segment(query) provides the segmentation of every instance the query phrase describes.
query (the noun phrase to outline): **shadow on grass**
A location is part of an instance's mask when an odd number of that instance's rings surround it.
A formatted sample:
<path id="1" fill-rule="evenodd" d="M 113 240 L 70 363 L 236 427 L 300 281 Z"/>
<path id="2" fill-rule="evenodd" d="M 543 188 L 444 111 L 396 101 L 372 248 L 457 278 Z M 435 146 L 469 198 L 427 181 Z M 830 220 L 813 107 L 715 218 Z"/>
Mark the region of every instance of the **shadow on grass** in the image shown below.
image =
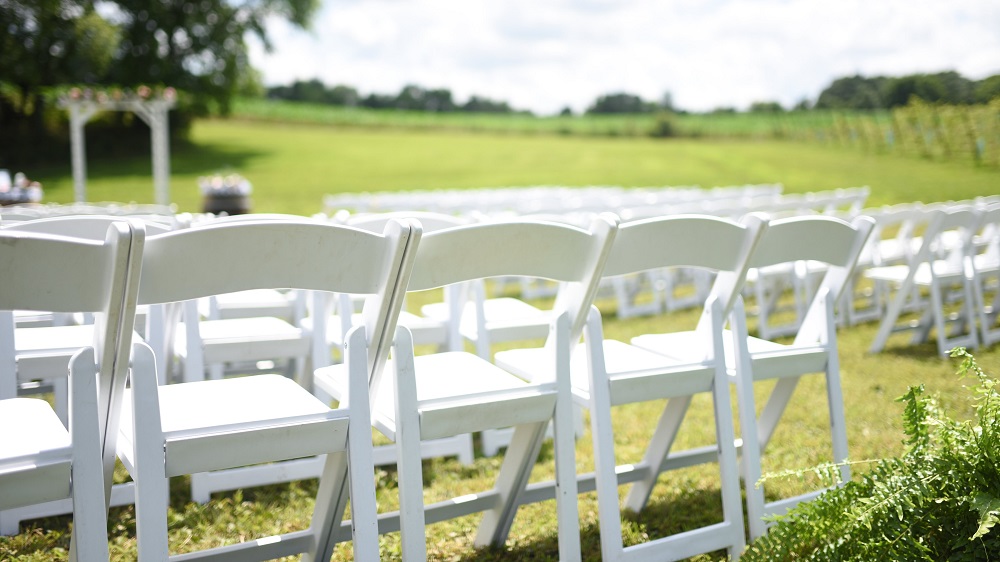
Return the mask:
<path id="1" fill-rule="evenodd" d="M 682 532 L 721 522 L 722 516 L 720 493 L 718 489 L 684 491 L 672 498 L 661 498 L 653 501 L 640 513 L 622 511 L 622 536 L 626 547 L 647 542 Z M 558 537 L 550 534 L 544 536 L 533 534 L 519 540 L 514 547 L 491 547 L 473 550 L 462 554 L 455 559 L 465 561 L 558 560 Z M 581 549 L 584 561 L 601 561 L 600 533 L 598 523 L 594 521 L 581 525 Z M 691 560 L 725 560 L 727 553 L 723 550 L 696 557 Z"/>
<path id="2" fill-rule="evenodd" d="M 219 145 L 200 145 L 187 142 L 178 142 L 171 145 L 171 174 L 205 175 L 219 171 L 220 167 L 237 169 L 245 167 L 251 160 L 263 156 L 264 152 L 251 150 L 227 148 Z M 150 175 L 152 166 L 149 152 L 141 154 L 95 156 L 88 154 L 86 158 L 87 172 L 88 176 L 107 178 L 120 178 L 138 175 Z M 40 165 L 35 173 L 53 180 L 72 180 L 72 170 L 68 155 L 66 160 Z"/>

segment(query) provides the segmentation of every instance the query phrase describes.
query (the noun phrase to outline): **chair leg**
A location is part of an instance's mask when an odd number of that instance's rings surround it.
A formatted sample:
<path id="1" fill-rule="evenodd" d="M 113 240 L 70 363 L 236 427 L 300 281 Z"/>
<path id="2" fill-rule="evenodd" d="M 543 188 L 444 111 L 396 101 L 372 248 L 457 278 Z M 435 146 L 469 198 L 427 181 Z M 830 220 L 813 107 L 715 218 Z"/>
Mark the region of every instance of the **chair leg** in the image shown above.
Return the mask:
<path id="1" fill-rule="evenodd" d="M 608 561 L 619 560 L 625 552 L 621 532 L 621 517 L 618 492 L 618 480 L 615 471 L 616 462 L 614 452 L 613 432 L 611 422 L 611 406 L 609 380 L 606 373 L 596 365 L 592 367 L 589 383 L 590 393 L 590 409 L 597 496 L 602 559 Z"/>
<path id="2" fill-rule="evenodd" d="M 367 382 L 367 362 L 365 334 L 360 330 L 352 331 L 345 347 L 346 353 L 345 362 L 350 372 L 347 405 L 350 409 L 350 422 L 347 453 L 328 453 L 325 461 L 310 529 L 316 534 L 313 550 L 303 556 L 303 562 L 325 562 L 331 559 L 335 543 L 334 528 L 343 518 L 348 492 L 344 481 L 348 481 L 352 510 L 352 530 L 355 560 L 375 560 L 379 559 L 377 512 L 375 492 L 373 449 L 370 436 L 370 409 Z"/>
<path id="3" fill-rule="evenodd" d="M 882 319 L 879 329 L 873 342 L 869 349 L 869 353 L 877 353 L 882 351 L 885 347 L 889 338 L 893 331 L 905 304 L 910 294 L 910 287 L 904 282 L 902 286 L 898 288 L 897 292 L 891 296 L 886 312 Z"/>
<path id="4" fill-rule="evenodd" d="M 134 346 L 132 374 L 131 378 L 133 405 L 134 462 L 136 494 L 135 502 L 138 551 L 140 559 L 157 560 L 166 560 L 169 555 L 167 511 L 169 503 L 169 480 L 165 471 L 164 441 L 160 424 L 160 414 L 156 389 L 149 386 L 157 384 L 155 373 L 155 360 L 148 346 L 139 344 Z"/>
<path id="5" fill-rule="evenodd" d="M 101 433 L 98 418 L 98 392 L 96 384 L 96 367 L 94 349 L 86 348 L 71 359 L 69 383 L 71 400 L 70 409 L 73 450 L 72 473 L 72 491 L 74 518 L 69 560 L 80 560 L 86 562 L 94 560 L 108 560 L 107 515 L 103 486 L 104 482 Z"/>
<path id="6" fill-rule="evenodd" d="M 826 375 L 827 393 L 833 453 L 833 462 L 840 464 L 841 481 L 845 483 L 851 479 L 851 467 L 846 463 L 849 457 L 848 444 L 846 430 L 846 418 L 844 410 L 842 389 L 839 370 L 839 359 L 836 353 L 831 353 L 827 364 Z M 831 349 L 836 349 L 836 345 L 833 341 Z"/>
<path id="7" fill-rule="evenodd" d="M 766 438 L 762 438 L 760 426 L 757 419 L 755 399 L 753 392 L 753 380 L 752 363 L 746 348 L 747 332 L 745 324 L 738 320 L 733 325 L 732 336 L 735 352 L 736 368 L 734 379 L 737 392 L 737 402 L 740 421 L 742 442 L 741 459 L 746 498 L 749 533 L 751 540 L 765 535 L 767 527 L 763 520 L 765 504 L 763 487 L 759 483 L 761 476 L 761 455 L 763 447 L 762 442 L 766 442 Z"/>
<path id="8" fill-rule="evenodd" d="M 330 560 L 336 543 L 333 539 L 335 535 L 335 527 L 342 521 L 348 498 L 348 490 L 344 485 L 348 478 L 348 454 L 344 452 L 326 454 L 325 458 L 310 529 L 316 535 L 312 551 L 303 554 L 302 562 L 310 562 Z M 360 556 L 359 548 L 363 548 L 359 540 L 354 542 L 355 558 L 359 560 L 367 559 Z M 354 514 L 354 522 L 363 522 L 358 514 Z M 377 540 L 375 558 L 377 558 Z"/>
<path id="9" fill-rule="evenodd" d="M 712 392 L 719 457 L 721 498 L 723 506 L 724 520 L 730 527 L 727 532 L 731 535 L 730 546 L 727 550 L 731 560 L 738 560 L 745 546 L 745 540 L 739 480 L 739 475 L 728 383 L 725 367 L 720 365 L 717 369 Z"/>
<path id="10" fill-rule="evenodd" d="M 408 330 L 402 328 L 397 330 L 392 352 L 394 363 L 395 420 L 397 456 L 401 545 L 402 559 L 407 560 L 426 560 L 425 515 L 423 500 L 423 485 L 420 449 L 421 436 L 414 368 L 412 342 Z"/>
<path id="11" fill-rule="evenodd" d="M 649 474 L 633 483 L 626 496 L 624 504 L 626 508 L 638 513 L 646 506 L 659 475 L 660 466 L 670 450 L 691 402 L 691 396 L 670 399 L 662 413 L 643 459 L 642 464 L 649 467 Z"/>
<path id="12" fill-rule="evenodd" d="M 515 427 L 511 440 L 504 455 L 504 459 L 497 477 L 495 488 L 499 493 L 499 499 L 495 508 L 484 512 L 475 541 L 476 546 L 502 545 L 509 533 L 510 525 L 518 506 L 517 495 L 526 487 L 532 467 L 540 452 L 548 422 L 544 421 Z"/>

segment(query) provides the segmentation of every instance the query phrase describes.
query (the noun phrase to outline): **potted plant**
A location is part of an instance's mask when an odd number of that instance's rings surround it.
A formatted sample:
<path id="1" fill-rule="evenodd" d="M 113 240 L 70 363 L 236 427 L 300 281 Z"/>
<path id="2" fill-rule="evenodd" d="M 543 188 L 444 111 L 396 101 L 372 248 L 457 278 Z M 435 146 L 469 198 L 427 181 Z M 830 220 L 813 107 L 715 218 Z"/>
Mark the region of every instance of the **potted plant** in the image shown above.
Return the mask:
<path id="1" fill-rule="evenodd" d="M 251 201 L 249 196 L 252 191 L 250 182 L 238 174 L 234 173 L 216 174 L 209 176 L 200 177 L 198 181 L 203 198 L 203 213 L 235 215 L 249 213 L 251 209 Z"/>

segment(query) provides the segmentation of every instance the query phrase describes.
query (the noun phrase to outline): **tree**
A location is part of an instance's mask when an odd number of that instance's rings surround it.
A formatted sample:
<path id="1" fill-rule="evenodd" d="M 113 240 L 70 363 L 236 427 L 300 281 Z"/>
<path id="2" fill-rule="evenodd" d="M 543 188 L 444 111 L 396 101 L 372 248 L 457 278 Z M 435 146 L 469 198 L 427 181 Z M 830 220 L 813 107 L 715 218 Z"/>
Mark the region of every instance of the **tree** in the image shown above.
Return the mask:
<path id="1" fill-rule="evenodd" d="M 821 92 L 815 105 L 816 109 L 877 109 L 886 107 L 883 97 L 882 89 L 887 79 L 883 77 L 873 77 L 867 78 L 860 75 L 835 79 L 833 83 Z"/>
<path id="2" fill-rule="evenodd" d="M 948 92 L 943 82 L 935 76 L 923 74 L 914 74 L 890 79 L 886 85 L 884 98 L 888 108 L 908 105 L 911 97 L 916 96 L 927 102 L 947 101 Z"/>
<path id="3" fill-rule="evenodd" d="M 749 111 L 753 113 L 779 113 L 784 111 L 784 109 L 779 102 L 773 101 L 757 101 L 750 104 Z"/>
<path id="4" fill-rule="evenodd" d="M 293 83 L 290 89 L 290 97 L 287 99 L 312 103 L 325 103 L 327 100 L 327 91 L 325 86 L 319 79 L 314 79 L 307 81 L 297 81 Z"/>
<path id="5" fill-rule="evenodd" d="M 974 99 L 976 103 L 987 103 L 1000 96 L 1000 74 L 983 79 L 975 84 L 974 95 Z"/>
<path id="6" fill-rule="evenodd" d="M 648 103 L 644 101 L 638 96 L 626 93 L 615 93 L 599 97 L 591 107 L 587 109 L 587 113 L 597 114 L 606 113 L 645 113 L 653 111 L 655 104 Z"/>
<path id="7" fill-rule="evenodd" d="M 256 35 L 267 49 L 271 48 L 265 29 L 265 19 L 271 16 L 283 16 L 298 26 L 306 27 L 317 9 L 320 0 L 262 0 L 252 1 L 202 0 L 198 3 L 179 0 L 115 0 L 122 36 L 110 81 L 122 84 L 158 83 L 167 84 L 191 94 L 195 112 L 203 112 L 213 105 L 227 115 L 240 76 L 250 68 L 245 40 L 246 35 Z"/>
<path id="8" fill-rule="evenodd" d="M 42 89 L 66 83 L 95 81 L 104 75 L 110 67 L 118 39 L 118 30 L 98 14 L 89 0 L 1 0 L 0 8 L 0 81 L 8 83 L 17 93 L 16 99 L 5 99 L 0 106 L 0 128 L 9 137 L 19 137 L 42 129 L 45 106 Z"/>
<path id="9" fill-rule="evenodd" d="M 328 91 L 327 98 L 328 102 L 334 105 L 353 107 L 359 104 L 360 97 L 357 90 L 351 86 L 343 85 L 338 85 Z"/>
<path id="10" fill-rule="evenodd" d="M 438 112 L 449 112 L 454 110 L 456 106 L 453 100 L 451 91 L 447 89 L 434 89 L 425 91 L 424 100 L 424 105 L 423 109 L 427 111 Z"/>
<path id="11" fill-rule="evenodd" d="M 509 113 L 513 111 L 507 102 L 498 102 L 481 96 L 473 95 L 460 107 L 464 112 L 487 113 Z"/>
<path id="12" fill-rule="evenodd" d="M 27 158 L 26 146 L 54 147 L 60 154 L 65 148 L 58 143 L 59 133 L 46 130 L 44 89 L 75 83 L 103 87 L 115 85 L 134 89 L 141 85 L 174 87 L 184 93 L 183 101 L 169 121 L 175 130 L 182 129 L 193 115 L 202 114 L 214 107 L 227 115 L 233 96 L 253 86 L 246 79 L 250 73 L 245 36 L 256 35 L 269 50 L 271 46 L 264 27 L 267 17 L 281 16 L 300 26 L 307 27 L 321 0 L 155 0 L 0 0 L 0 131 L 0 155 L 18 152 L 21 159 Z M 121 116 L 107 123 L 126 123 Z"/>

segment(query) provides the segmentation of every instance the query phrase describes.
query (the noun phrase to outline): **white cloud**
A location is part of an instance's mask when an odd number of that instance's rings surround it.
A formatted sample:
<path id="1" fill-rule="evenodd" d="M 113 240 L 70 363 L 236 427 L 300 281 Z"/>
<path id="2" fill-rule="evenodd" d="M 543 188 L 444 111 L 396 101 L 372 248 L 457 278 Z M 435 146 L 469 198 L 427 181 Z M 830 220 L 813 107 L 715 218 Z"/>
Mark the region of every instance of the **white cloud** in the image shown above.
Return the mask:
<path id="1" fill-rule="evenodd" d="M 975 79 L 1000 72 L 1000 3 L 995 0 L 674 0 L 406 0 L 327 1 L 308 33 L 275 18 L 267 27 L 276 50 L 269 55 L 252 43 L 251 59 L 271 85 L 316 78 L 328 84 L 352 84 L 362 92 L 395 93 L 405 84 L 450 88 L 460 101 L 475 93 L 510 102 L 513 106 L 550 114 L 567 105 L 581 111 L 599 95 L 623 90 L 654 101 L 670 90 L 677 106 L 698 111 L 720 106 L 744 107 L 757 100 L 777 100 L 788 106 L 803 98 L 814 99 L 834 78 L 859 72 L 866 75 L 955 70 Z"/>

